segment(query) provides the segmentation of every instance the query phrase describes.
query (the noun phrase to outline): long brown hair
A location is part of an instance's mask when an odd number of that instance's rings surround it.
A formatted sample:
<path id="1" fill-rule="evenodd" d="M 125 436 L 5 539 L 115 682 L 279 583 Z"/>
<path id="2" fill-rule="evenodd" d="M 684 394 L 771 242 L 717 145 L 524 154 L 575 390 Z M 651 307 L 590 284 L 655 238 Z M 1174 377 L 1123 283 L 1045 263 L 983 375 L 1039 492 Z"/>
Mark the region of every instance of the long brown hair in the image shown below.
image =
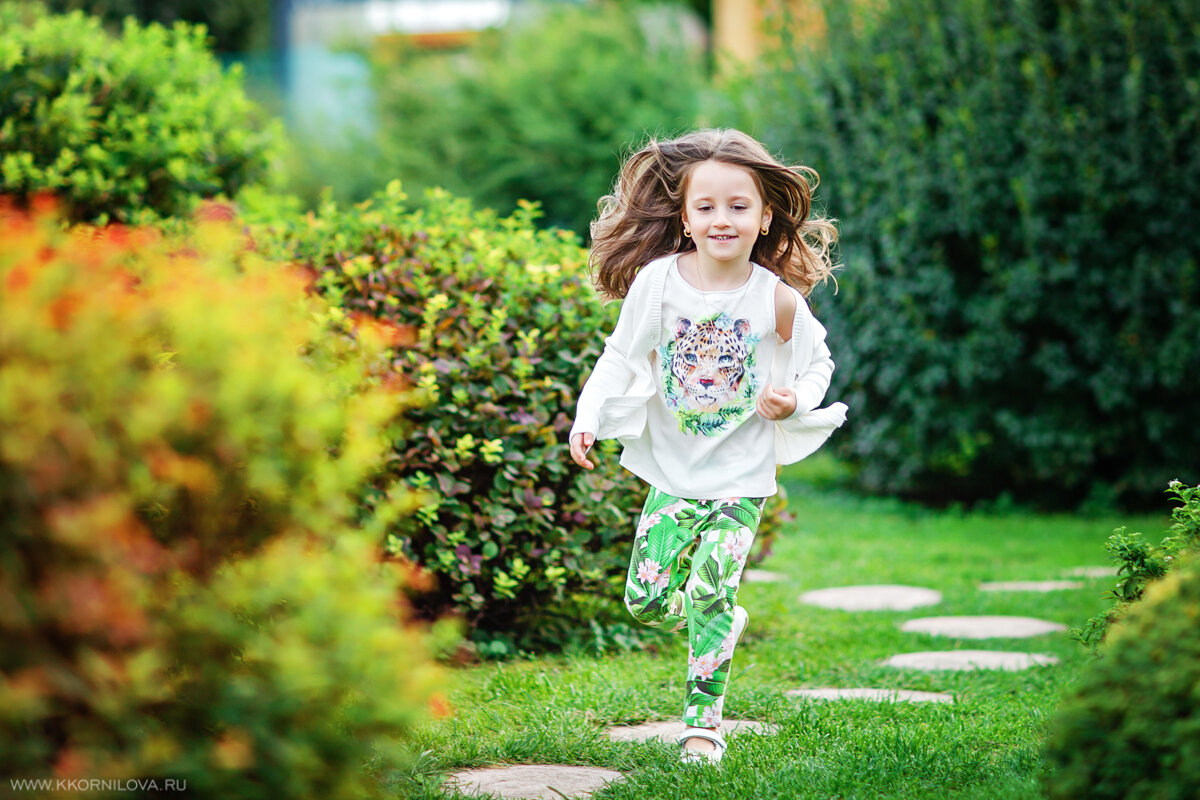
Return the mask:
<path id="1" fill-rule="evenodd" d="M 786 166 L 774 158 L 760 142 L 734 129 L 703 129 L 664 142 L 652 139 L 624 162 L 611 193 L 598 201 L 599 217 L 591 223 L 592 246 L 589 261 L 596 287 L 607 299 L 623 299 L 639 269 L 657 257 L 696 249 L 693 241 L 683 234 L 682 215 L 689 177 L 696 164 L 712 160 L 750 169 L 764 202 L 774 213 L 768 234 L 758 236 L 750 257 L 805 295 L 832 274 L 831 247 L 838 237 L 834 219 L 808 219 L 812 192 L 820 180 L 816 171 L 806 166 Z"/>

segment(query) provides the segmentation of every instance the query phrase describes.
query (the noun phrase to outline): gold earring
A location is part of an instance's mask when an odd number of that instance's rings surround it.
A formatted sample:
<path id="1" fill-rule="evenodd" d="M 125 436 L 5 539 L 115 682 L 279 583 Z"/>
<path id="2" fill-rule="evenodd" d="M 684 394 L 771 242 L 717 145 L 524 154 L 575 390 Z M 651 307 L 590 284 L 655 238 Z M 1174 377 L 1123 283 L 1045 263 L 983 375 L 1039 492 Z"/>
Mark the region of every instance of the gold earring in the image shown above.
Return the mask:
<path id="1" fill-rule="evenodd" d="M 683 227 L 683 236 L 686 238 L 691 238 L 691 233 L 689 228 L 685 224 Z"/>
<path id="2" fill-rule="evenodd" d="M 765 225 L 764 225 L 762 229 L 760 231 L 761 235 L 767 235 L 769 231 L 769 226 Z"/>

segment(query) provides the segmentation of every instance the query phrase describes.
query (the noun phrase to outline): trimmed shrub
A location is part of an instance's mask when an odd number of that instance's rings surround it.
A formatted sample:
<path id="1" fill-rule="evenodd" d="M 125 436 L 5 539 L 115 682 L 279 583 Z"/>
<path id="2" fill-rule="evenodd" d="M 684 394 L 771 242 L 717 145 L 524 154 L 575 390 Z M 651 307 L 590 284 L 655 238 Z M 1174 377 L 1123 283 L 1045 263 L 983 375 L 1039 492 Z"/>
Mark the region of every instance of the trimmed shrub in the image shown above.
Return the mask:
<path id="1" fill-rule="evenodd" d="M 256 246 L 266 255 L 299 263 L 320 273 L 315 285 L 340 313 L 373 317 L 407 345 L 392 362 L 392 369 L 423 392 L 425 403 L 408 411 L 409 431 L 395 438 L 385 471 L 363 502 L 370 509 L 395 482 L 423 495 L 417 514 L 395 520 L 385 541 L 388 551 L 419 564 L 439 578 L 437 590 L 415 599 L 429 614 L 457 608 L 474 627 L 519 634 L 513 646 L 556 646 L 548 615 L 577 627 L 594 617 L 625 620 L 620 600 L 631 537 L 644 495 L 640 482 L 617 465 L 619 446 L 610 440 L 598 444 L 599 466 L 590 473 L 571 463 L 565 443 L 573 418 L 577 393 L 616 318 L 617 305 L 602 306 L 586 275 L 586 255 L 572 233 L 534 228 L 535 209 L 527 203 L 504 219 L 439 190 L 430 193 L 423 208 L 411 211 L 397 182 L 371 200 L 347 210 L 328 202 L 316 213 L 283 221 L 251 220 Z"/>
<path id="2" fill-rule="evenodd" d="M 1090 619 L 1085 627 L 1073 632 L 1077 639 L 1094 650 L 1105 637 L 1112 624 L 1122 618 L 1131 605 L 1140 599 L 1149 583 L 1162 577 L 1168 573 L 1181 555 L 1200 552 L 1200 487 L 1186 487 L 1178 481 L 1172 481 L 1168 490 L 1182 503 L 1171 511 L 1172 523 L 1160 544 L 1154 545 L 1141 532 L 1127 533 L 1125 526 L 1115 530 L 1104 546 L 1112 559 L 1118 566 L 1119 579 L 1114 589 L 1105 595 L 1117 602 L 1113 607 Z"/>
<path id="3" fill-rule="evenodd" d="M 64 16 L 48 15 L 39 4 L 0 3 L 0 194 L 12 194 L 22 201 L 41 191 L 55 192 L 69 221 L 130 221 L 154 216 L 189 215 L 200 198 L 235 195 L 243 186 L 265 179 L 280 130 L 278 123 L 267 124 L 243 92 L 239 69 L 223 72 L 207 48 L 203 29 L 181 23 L 169 30 L 155 24 L 144 27 L 129 19 L 119 37 L 105 32 L 99 20 L 77 12 Z"/>
<path id="4" fill-rule="evenodd" d="M 1147 587 L 1144 599 L 1130 607 L 1128 615 L 1113 627 L 1099 659 L 1090 665 L 1052 723 L 1047 748 L 1048 771 L 1044 783 L 1050 797 L 1059 800 L 1124 800 L 1131 797 L 1158 800 L 1191 800 L 1200 786 L 1200 625 L 1200 563 L 1193 558 L 1165 578 Z"/>
<path id="5" fill-rule="evenodd" d="M 691 19 L 679 7 L 654 9 L 639 4 L 542 4 L 524 19 L 516 19 L 501 29 L 484 32 L 467 53 L 433 54 L 404 49 L 380 50 L 373 55 L 384 167 L 379 173 L 400 178 L 416 198 L 425 187 L 441 187 L 508 215 L 522 199 L 540 203 L 548 225 L 567 227 L 585 236 L 600 196 L 610 191 L 625 147 L 645 131 L 667 134 L 695 126 L 706 68 L 699 47 L 691 52 L 678 33 Z"/>
<path id="6" fill-rule="evenodd" d="M 842 453 L 855 459 L 867 488 L 935 499 L 992 497 L 1003 491 L 1048 504 L 1072 504 L 1101 489 L 1120 501 L 1149 502 L 1179 469 L 1194 469 L 1200 446 L 1200 382 L 1200 233 L 1193 222 L 1200 208 L 1200 83 L 1200 36 L 1200 4 L 1127 0 L 1113 3 L 893 0 L 882 4 L 826 3 L 828 41 L 808 50 L 788 46 L 752 84 L 740 86 L 744 124 L 768 142 L 819 170 L 827 212 L 841 219 L 841 296 L 822 313 L 839 360 L 832 393 L 855 409 L 855 422 L 839 440 Z"/>
<path id="7" fill-rule="evenodd" d="M 59 219 L 0 213 L 0 552 L 0 772 L 9 778 L 41 777 L 156 780 L 160 792 L 170 778 L 200 797 L 384 797 L 380 775 L 405 764 L 398 737 L 427 713 L 433 678 L 423 634 L 401 623 L 402 569 L 380 561 L 379 532 L 407 509 L 410 499 L 395 491 L 361 527 L 353 525 L 353 492 L 378 468 L 403 397 L 376 377 L 389 360 L 384 338 L 373 324 L 346 329 L 319 298 L 306 296 L 307 278 L 245 251 L 243 237 L 219 222 L 203 222 L 189 242 L 173 242 L 145 229 L 62 230 Z"/>

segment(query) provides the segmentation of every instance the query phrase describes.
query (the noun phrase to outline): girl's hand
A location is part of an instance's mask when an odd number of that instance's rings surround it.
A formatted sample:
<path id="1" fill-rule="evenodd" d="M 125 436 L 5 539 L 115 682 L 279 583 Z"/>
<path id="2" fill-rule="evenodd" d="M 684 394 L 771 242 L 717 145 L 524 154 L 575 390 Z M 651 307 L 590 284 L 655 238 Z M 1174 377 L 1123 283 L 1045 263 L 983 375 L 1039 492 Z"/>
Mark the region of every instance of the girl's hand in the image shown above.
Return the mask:
<path id="1" fill-rule="evenodd" d="M 757 402 L 757 412 L 766 419 L 773 421 L 783 419 L 791 415 L 796 410 L 797 400 L 795 392 L 790 388 L 776 389 L 767 383 Z"/>
<path id="2" fill-rule="evenodd" d="M 595 436 L 591 433 L 581 432 L 572 437 L 570 444 L 570 450 L 571 456 L 575 463 L 584 468 L 590 470 L 594 468 L 595 464 L 587 458 L 587 453 L 595 442 Z"/>

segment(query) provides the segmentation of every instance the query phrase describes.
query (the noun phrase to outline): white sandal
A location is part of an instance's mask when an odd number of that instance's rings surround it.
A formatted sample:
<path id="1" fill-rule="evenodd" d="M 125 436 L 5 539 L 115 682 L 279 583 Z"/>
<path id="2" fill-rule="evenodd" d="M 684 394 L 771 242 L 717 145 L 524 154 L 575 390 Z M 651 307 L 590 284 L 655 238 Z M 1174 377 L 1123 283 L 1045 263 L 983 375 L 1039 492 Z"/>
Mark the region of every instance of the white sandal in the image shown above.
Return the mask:
<path id="1" fill-rule="evenodd" d="M 726 749 L 726 742 L 719 729 L 715 730 L 699 727 L 687 726 L 678 738 L 681 749 L 681 762 L 686 763 L 707 763 L 716 764 L 720 762 Z M 700 738 L 712 742 L 715 746 L 715 750 L 709 751 L 690 750 L 686 746 L 687 739 Z"/>

